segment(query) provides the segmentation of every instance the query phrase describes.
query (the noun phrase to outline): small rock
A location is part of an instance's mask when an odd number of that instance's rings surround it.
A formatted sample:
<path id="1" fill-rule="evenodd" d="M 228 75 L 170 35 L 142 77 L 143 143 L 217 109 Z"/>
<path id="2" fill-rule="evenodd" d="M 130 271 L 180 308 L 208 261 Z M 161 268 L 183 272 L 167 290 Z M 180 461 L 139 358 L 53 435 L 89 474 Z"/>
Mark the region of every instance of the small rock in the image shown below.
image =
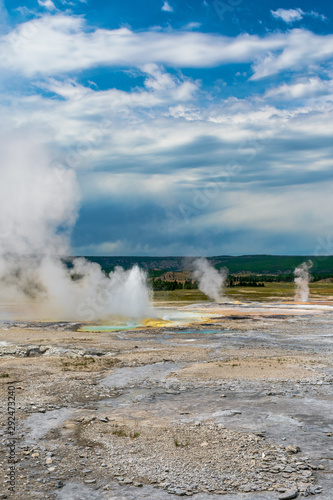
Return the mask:
<path id="1" fill-rule="evenodd" d="M 96 483 L 96 479 L 85 479 L 84 482 L 86 484 L 92 484 Z"/>
<path id="2" fill-rule="evenodd" d="M 301 451 L 300 447 L 296 445 L 294 446 L 290 446 L 286 447 L 286 450 L 288 453 L 295 454 Z"/>
<path id="3" fill-rule="evenodd" d="M 105 417 L 103 417 L 99 419 L 101 422 L 105 422 L 105 423 L 109 422 L 109 420 L 107 416 Z"/>
<path id="4" fill-rule="evenodd" d="M 57 484 L 57 486 L 59 489 L 63 487 L 64 485 L 62 480 L 59 480 Z"/>
<path id="5" fill-rule="evenodd" d="M 25 354 L 26 358 L 27 357 L 37 356 L 41 354 L 40 349 L 40 347 L 34 346 L 29 346 L 26 351 Z"/>
<path id="6" fill-rule="evenodd" d="M 46 460 L 46 464 L 51 464 L 53 462 L 51 457 L 47 457 Z"/>
<path id="7" fill-rule="evenodd" d="M 278 497 L 279 499 L 280 500 L 291 500 L 298 497 L 298 490 L 296 489 L 291 489 L 282 494 Z"/>

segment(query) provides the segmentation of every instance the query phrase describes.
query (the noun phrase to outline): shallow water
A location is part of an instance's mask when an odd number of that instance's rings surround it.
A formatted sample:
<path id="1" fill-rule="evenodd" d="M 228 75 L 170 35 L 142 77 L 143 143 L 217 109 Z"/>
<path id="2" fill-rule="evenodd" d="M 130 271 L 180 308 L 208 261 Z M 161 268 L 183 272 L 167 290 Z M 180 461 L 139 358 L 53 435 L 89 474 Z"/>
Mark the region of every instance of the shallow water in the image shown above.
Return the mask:
<path id="1" fill-rule="evenodd" d="M 125 330 L 125 331 L 137 328 L 141 326 L 143 326 L 138 323 L 137 324 L 123 325 L 87 325 L 81 326 L 79 331 L 88 332 L 94 332 L 99 333 L 97 332 L 120 331 Z"/>
<path id="2" fill-rule="evenodd" d="M 34 413 L 27 418 L 24 424 L 26 431 L 25 436 L 25 440 L 26 444 L 32 445 L 37 442 L 47 434 L 50 430 L 55 428 L 62 424 L 65 420 L 69 418 L 74 409 L 61 408 L 41 413 Z"/>
<path id="3" fill-rule="evenodd" d="M 150 380 L 162 382 L 172 372 L 181 368 L 185 364 L 178 364 L 171 362 L 157 362 L 159 363 L 135 367 L 128 367 L 120 368 L 103 379 L 100 385 L 104 385 L 108 387 L 121 388 L 131 385 L 141 384 Z"/>

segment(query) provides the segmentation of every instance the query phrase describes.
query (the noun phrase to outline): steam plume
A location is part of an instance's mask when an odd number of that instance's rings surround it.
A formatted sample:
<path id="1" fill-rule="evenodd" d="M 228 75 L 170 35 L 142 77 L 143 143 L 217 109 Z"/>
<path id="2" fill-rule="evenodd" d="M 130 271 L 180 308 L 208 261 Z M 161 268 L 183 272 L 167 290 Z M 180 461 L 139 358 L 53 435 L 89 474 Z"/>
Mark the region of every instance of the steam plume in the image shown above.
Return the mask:
<path id="1" fill-rule="evenodd" d="M 150 310 L 149 292 L 146 283 L 146 274 L 137 267 L 127 271 L 117 268 L 108 275 L 104 274 L 98 264 L 87 261 L 83 258 L 73 260 L 72 267 L 68 268 L 59 256 L 70 255 L 69 240 L 72 228 L 76 220 L 80 196 L 74 171 L 64 169 L 51 163 L 46 150 L 40 147 L 38 138 L 32 136 L 26 137 L 18 136 L 14 147 L 13 141 L 4 141 L 0 146 L 2 154 L 0 161 L 1 177 L 0 194 L 0 310 L 2 318 L 8 317 L 9 306 L 18 312 L 14 316 L 36 319 L 92 320 L 112 314 L 138 318 L 148 315 Z"/>
<path id="2" fill-rule="evenodd" d="M 194 261 L 194 268 L 193 277 L 198 283 L 199 288 L 202 292 L 213 300 L 217 302 L 223 299 L 225 285 L 228 274 L 228 269 L 224 267 L 218 271 L 215 267 L 212 266 L 206 258 L 201 258 Z"/>
<path id="3" fill-rule="evenodd" d="M 294 281 L 296 286 L 295 293 L 295 301 L 302 302 L 307 302 L 309 294 L 309 282 L 311 281 L 312 277 L 309 271 L 313 265 L 312 261 L 311 260 L 303 263 L 294 270 L 294 274 L 295 276 Z"/>

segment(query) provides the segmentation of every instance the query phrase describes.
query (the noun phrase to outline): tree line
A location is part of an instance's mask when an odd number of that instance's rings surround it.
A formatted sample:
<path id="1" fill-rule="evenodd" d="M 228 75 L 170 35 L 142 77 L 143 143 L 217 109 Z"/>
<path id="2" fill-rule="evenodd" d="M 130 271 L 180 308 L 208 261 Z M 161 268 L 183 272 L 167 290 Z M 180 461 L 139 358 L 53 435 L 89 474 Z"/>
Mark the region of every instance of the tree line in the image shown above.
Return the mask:
<path id="1" fill-rule="evenodd" d="M 154 279 L 153 282 L 153 290 L 156 291 L 166 291 L 182 289 L 198 289 L 198 286 L 196 282 L 190 280 L 186 280 L 185 282 L 178 281 L 176 280 L 170 281 L 166 281 L 159 279 Z"/>

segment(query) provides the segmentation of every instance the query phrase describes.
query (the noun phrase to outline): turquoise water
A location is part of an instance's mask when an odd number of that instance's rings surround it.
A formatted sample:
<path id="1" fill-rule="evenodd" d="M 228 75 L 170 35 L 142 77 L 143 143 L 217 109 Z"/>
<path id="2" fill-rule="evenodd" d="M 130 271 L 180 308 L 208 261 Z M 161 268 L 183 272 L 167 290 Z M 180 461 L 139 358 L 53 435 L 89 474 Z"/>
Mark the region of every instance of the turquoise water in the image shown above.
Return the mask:
<path id="1" fill-rule="evenodd" d="M 115 325 L 90 325 L 82 326 L 79 331 L 90 332 L 98 332 L 117 331 L 128 330 L 136 328 L 142 325 L 139 324 L 134 324 L 129 325 L 123 325 L 119 326 Z"/>

